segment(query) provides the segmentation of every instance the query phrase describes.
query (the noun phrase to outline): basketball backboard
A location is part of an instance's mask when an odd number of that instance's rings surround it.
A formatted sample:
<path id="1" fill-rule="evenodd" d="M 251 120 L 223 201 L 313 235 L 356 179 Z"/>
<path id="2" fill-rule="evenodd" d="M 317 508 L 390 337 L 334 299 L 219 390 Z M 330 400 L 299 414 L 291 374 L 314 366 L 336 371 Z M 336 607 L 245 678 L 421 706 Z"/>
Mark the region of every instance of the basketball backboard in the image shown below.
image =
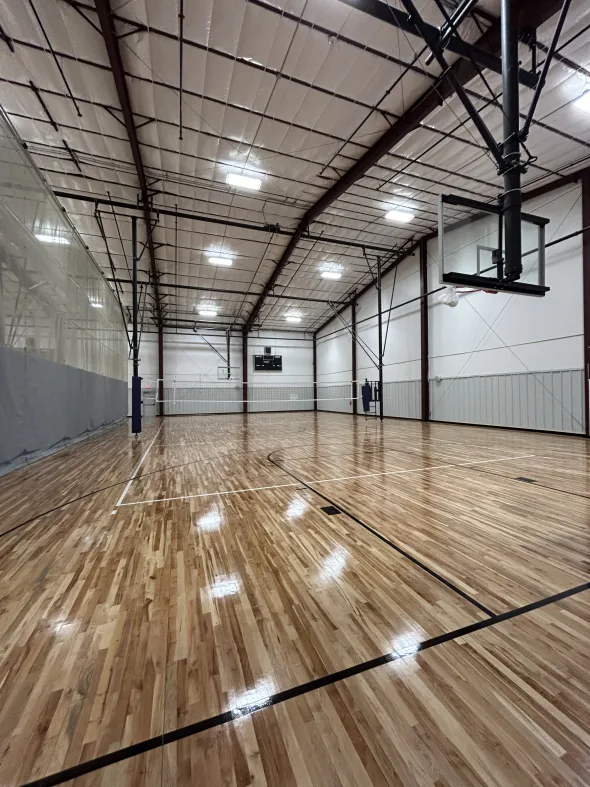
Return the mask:
<path id="1" fill-rule="evenodd" d="M 504 236 L 502 209 L 496 204 L 477 201 L 454 195 L 441 195 L 439 207 L 439 244 L 440 278 L 441 283 L 541 297 L 550 289 L 545 285 L 545 227 L 549 219 L 522 212 L 521 232 L 523 272 L 519 280 L 506 281 L 503 272 L 503 261 L 505 256 L 503 240 Z"/>

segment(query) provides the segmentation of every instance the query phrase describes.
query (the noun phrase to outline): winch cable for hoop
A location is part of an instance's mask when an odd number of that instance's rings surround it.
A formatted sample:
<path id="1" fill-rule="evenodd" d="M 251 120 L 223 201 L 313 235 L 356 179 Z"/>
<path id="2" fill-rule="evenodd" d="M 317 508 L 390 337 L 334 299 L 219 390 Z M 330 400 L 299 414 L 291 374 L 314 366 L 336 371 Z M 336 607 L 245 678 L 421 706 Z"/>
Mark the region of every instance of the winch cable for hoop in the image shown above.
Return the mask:
<path id="1" fill-rule="evenodd" d="M 352 337 L 352 340 L 357 342 L 361 348 L 369 358 L 369 359 L 378 369 L 378 356 L 366 343 L 358 334 L 359 333 L 350 326 L 341 316 L 333 303 L 329 301 L 329 307 L 333 310 L 335 318 L 337 318 Z M 371 352 L 374 357 L 371 357 Z"/>
<path id="2" fill-rule="evenodd" d="M 398 263 L 394 269 L 394 276 L 390 301 L 390 306 L 387 312 L 388 316 L 387 320 L 387 324 L 385 336 L 383 344 L 382 351 L 383 356 L 384 356 L 387 343 L 389 329 L 394 295 L 397 277 Z M 379 319 L 381 319 L 382 315 L 379 315 Z"/>

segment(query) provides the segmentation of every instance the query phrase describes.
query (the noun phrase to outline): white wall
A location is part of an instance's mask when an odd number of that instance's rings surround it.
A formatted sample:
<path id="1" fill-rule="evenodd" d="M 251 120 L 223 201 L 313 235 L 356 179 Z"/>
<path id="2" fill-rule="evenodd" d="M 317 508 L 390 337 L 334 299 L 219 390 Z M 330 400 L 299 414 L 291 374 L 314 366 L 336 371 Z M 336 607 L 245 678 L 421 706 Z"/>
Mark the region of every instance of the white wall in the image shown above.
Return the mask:
<path id="1" fill-rule="evenodd" d="M 439 419 L 577 432 L 583 431 L 583 349 L 582 236 L 546 249 L 546 282 L 551 290 L 543 299 L 502 293 L 492 295 L 478 292 L 461 295 L 458 307 L 452 308 L 440 303 L 438 293 L 428 298 L 429 319 L 431 419 Z M 384 360 L 384 414 L 420 417 L 420 300 L 392 312 Z M 526 203 L 523 210 L 550 218 L 546 231 L 546 243 L 582 228 L 581 185 L 573 184 Z M 338 379 L 339 370 L 350 375 L 350 335 L 333 319 L 318 335 L 318 379 Z M 476 271 L 476 240 L 484 244 L 485 226 L 472 225 L 459 228 L 447 241 L 447 249 L 461 250 L 452 261 L 454 269 Z M 400 263 L 393 299 L 393 306 L 420 295 L 418 254 Z M 359 324 L 363 318 L 377 313 L 377 293 L 373 288 L 359 299 L 357 310 L 358 337 L 377 352 L 377 317 Z M 428 290 L 440 287 L 437 238 L 428 242 Z M 359 343 L 357 350 L 357 380 L 376 379 L 378 372 Z M 524 281 L 537 282 L 536 254 L 524 258 Z M 382 309 L 389 308 L 393 278 L 392 272 L 383 279 Z M 525 249 L 534 248 L 532 234 L 525 234 Z M 383 316 L 383 334 L 385 338 L 387 315 Z M 337 329 L 336 335 L 320 338 Z"/>
<path id="2" fill-rule="evenodd" d="M 398 268 L 385 276 L 382 283 L 382 309 L 398 308 L 382 317 L 384 352 L 384 382 L 383 397 L 385 414 L 417 418 L 420 411 L 420 301 L 400 305 L 420 295 L 420 289 L 418 259 L 415 255 L 401 262 Z M 338 319 L 334 319 L 318 333 L 317 348 L 318 381 L 327 382 L 348 381 L 352 378 L 351 363 L 352 339 L 350 333 Z M 357 380 L 361 383 L 365 378 L 375 382 L 378 378 L 378 371 L 375 365 L 378 348 L 377 292 L 373 288 L 359 298 L 357 305 Z M 340 412 L 353 412 L 344 399 L 338 406 L 321 403 L 323 392 L 318 391 L 320 409 L 336 410 Z M 350 308 L 341 316 L 349 325 L 351 318 Z M 359 401 L 358 412 L 363 412 Z"/>
<path id="3" fill-rule="evenodd" d="M 313 382 L 313 342 L 311 338 L 307 338 L 294 332 L 261 331 L 252 331 L 248 338 L 249 361 L 248 378 L 250 383 L 256 383 L 305 384 Z M 263 354 L 265 346 L 271 346 L 273 354 L 282 355 L 282 372 L 254 372 L 254 355 Z"/>
<path id="4" fill-rule="evenodd" d="M 492 295 L 477 293 L 462 295 L 458 307 L 451 308 L 440 303 L 437 295 L 429 297 L 430 355 L 430 376 L 446 377 L 517 373 L 529 370 L 539 371 L 548 370 L 579 369 L 583 367 L 582 239 L 582 235 L 546 250 L 546 282 L 551 290 L 543 299 L 503 293 Z M 581 186 L 574 184 L 524 204 L 525 212 L 544 216 L 551 219 L 546 231 L 546 243 L 582 228 Z M 429 275 L 429 290 L 439 285 L 438 240 L 428 243 Z M 536 256 L 531 255 L 532 265 L 524 258 L 525 281 L 536 281 Z"/>
<path id="5" fill-rule="evenodd" d="M 382 316 L 382 326 L 384 349 L 384 382 L 418 380 L 420 376 L 420 305 L 419 300 L 401 307 L 401 304 L 420 295 L 419 261 L 416 254 L 402 261 L 397 268 L 397 276 L 394 270 L 383 278 L 382 287 L 382 311 L 398 306 L 395 310 Z M 359 298 L 357 309 L 357 334 L 360 341 L 364 341 L 377 355 L 378 349 L 378 318 L 371 316 L 377 313 L 377 294 L 374 288 Z M 359 380 L 366 378 L 376 380 L 378 376 L 377 368 L 360 346 L 357 350 L 357 376 Z M 373 317 L 366 322 L 360 322 L 367 317 Z"/>
<path id="6" fill-rule="evenodd" d="M 335 319 L 330 322 L 318 333 L 316 341 L 317 363 L 317 377 L 318 383 L 325 383 L 350 382 L 352 378 L 352 338 L 350 332 L 344 327 L 340 321 Z M 342 320 L 348 325 L 351 321 L 351 311 L 349 307 L 342 313 Z M 326 334 L 331 334 L 337 332 L 326 337 Z"/>
<path id="7" fill-rule="evenodd" d="M 230 361 L 234 385 L 227 384 L 218 376 L 225 363 L 201 336 L 164 334 L 164 359 L 165 399 L 172 400 L 168 408 L 168 413 L 185 414 L 197 412 L 242 412 L 242 338 L 239 334 L 231 336 Z M 250 334 L 248 341 L 248 377 L 250 412 L 284 409 L 313 409 L 313 345 L 312 340 L 294 332 L 257 331 Z M 158 376 L 158 347 L 156 334 L 145 334 L 141 340 L 140 353 L 140 374 L 143 379 L 144 415 L 155 415 L 154 398 Z M 263 353 L 264 347 L 271 345 L 273 354 L 282 355 L 283 372 L 254 372 L 254 355 Z M 226 334 L 204 331 L 203 335 L 225 359 L 227 354 Z M 129 389 L 131 385 L 132 365 L 129 361 Z"/>

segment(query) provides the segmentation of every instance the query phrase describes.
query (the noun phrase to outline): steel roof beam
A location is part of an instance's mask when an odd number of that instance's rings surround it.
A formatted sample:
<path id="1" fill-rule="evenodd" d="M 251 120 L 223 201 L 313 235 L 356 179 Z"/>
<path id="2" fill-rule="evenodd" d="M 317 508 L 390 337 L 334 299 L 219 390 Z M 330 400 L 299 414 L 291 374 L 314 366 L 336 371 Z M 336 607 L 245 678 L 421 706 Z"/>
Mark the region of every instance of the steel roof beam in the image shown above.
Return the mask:
<path id="1" fill-rule="evenodd" d="M 417 35 L 416 25 L 411 15 L 396 8 L 381 0 L 339 0 L 344 4 L 361 11 L 404 32 L 413 36 Z M 502 62 L 500 57 L 487 50 L 480 47 L 480 42 L 476 45 L 471 44 L 452 34 L 445 39 L 444 47 L 460 57 L 477 63 L 482 67 L 493 71 L 498 74 L 502 74 Z M 535 88 L 538 78 L 530 72 L 519 68 L 519 80 L 521 84 L 530 88 Z M 438 40 L 441 35 L 440 30 L 436 27 L 427 23 L 422 23 L 429 40 Z"/>
<path id="2" fill-rule="evenodd" d="M 231 220 L 221 217 L 197 214 L 156 206 L 150 206 L 147 210 L 148 214 L 168 216 L 240 228 L 260 232 L 292 237 L 298 232 L 282 228 L 278 225 L 266 224 L 265 225 Z M 368 250 L 372 251 L 391 252 L 391 248 L 368 241 L 366 242 L 306 233 L 299 238 L 304 241 L 324 243 Z M 88 195 L 56 189 L 52 191 L 56 198 L 77 200 L 83 202 L 121 208 L 127 210 L 140 210 L 137 205 L 126 201 Z"/>
<path id="3" fill-rule="evenodd" d="M 287 264 L 299 238 L 307 232 L 310 224 L 338 199 L 372 167 L 395 146 L 414 130 L 454 92 L 447 80 L 443 79 L 432 86 L 414 102 L 407 112 L 393 124 L 371 148 L 305 213 L 297 228 L 296 233 L 285 250 L 246 322 L 246 329 L 250 329 L 257 317 L 268 293 L 272 288 Z M 561 0 L 522 0 L 518 13 L 519 27 L 539 27 L 561 8 Z M 454 78 L 462 87 L 478 76 L 478 68 L 473 62 L 461 58 L 449 68 Z M 500 22 L 497 18 L 477 41 L 477 47 L 495 53 L 500 51 L 501 45 Z M 378 0 L 361 0 L 361 6 L 357 0 L 341 0 L 356 8 L 364 11 L 370 5 L 375 7 L 377 19 L 385 13 L 390 14 L 386 4 Z"/>
<path id="4" fill-rule="evenodd" d="M 157 318 L 161 323 L 161 313 L 158 286 L 158 272 L 155 259 L 155 253 L 152 236 L 152 225 L 149 206 L 149 191 L 146 178 L 126 79 L 110 4 L 110 0 L 95 0 L 95 5 L 113 76 L 137 174 L 142 201 L 143 215 L 146 227 L 148 249 L 150 260 L 150 266 L 155 297 Z"/>

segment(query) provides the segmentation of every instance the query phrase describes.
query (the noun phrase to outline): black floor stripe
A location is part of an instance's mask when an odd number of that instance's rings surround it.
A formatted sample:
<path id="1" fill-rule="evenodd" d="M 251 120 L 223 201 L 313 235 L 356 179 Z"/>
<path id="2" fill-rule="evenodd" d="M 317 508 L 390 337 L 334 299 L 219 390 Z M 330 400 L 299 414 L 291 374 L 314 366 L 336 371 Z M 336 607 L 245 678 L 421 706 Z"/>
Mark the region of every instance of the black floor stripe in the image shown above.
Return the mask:
<path id="1" fill-rule="evenodd" d="M 25 783 L 22 787 L 51 787 L 114 764 L 236 720 L 243 717 L 363 673 L 394 661 L 406 658 L 411 654 L 391 652 L 277 693 L 260 703 L 244 706 L 177 729 L 87 761 L 34 781 Z M 532 603 L 527 605 L 428 639 L 416 646 L 411 655 L 418 653 L 485 629 L 560 601 L 590 589 L 590 581 Z"/>
<path id="2" fill-rule="evenodd" d="M 331 505 L 337 508 L 344 514 L 392 548 L 407 559 L 483 612 L 489 616 L 494 618 L 495 613 L 475 599 L 452 582 L 441 575 L 385 536 L 379 531 L 364 522 L 345 508 L 338 502 L 333 500 L 309 484 L 298 477 L 271 458 L 273 452 L 267 456 L 269 461 L 288 475 L 302 484 Z"/>
<path id="3" fill-rule="evenodd" d="M 534 482 L 535 486 L 552 491 L 585 499 L 590 500 L 590 495 L 585 495 L 585 494 L 543 484 L 535 480 Z M 458 469 L 472 470 L 509 481 L 517 482 L 521 483 L 521 479 L 496 473 L 476 467 L 464 466 L 466 467 L 458 467 Z"/>

